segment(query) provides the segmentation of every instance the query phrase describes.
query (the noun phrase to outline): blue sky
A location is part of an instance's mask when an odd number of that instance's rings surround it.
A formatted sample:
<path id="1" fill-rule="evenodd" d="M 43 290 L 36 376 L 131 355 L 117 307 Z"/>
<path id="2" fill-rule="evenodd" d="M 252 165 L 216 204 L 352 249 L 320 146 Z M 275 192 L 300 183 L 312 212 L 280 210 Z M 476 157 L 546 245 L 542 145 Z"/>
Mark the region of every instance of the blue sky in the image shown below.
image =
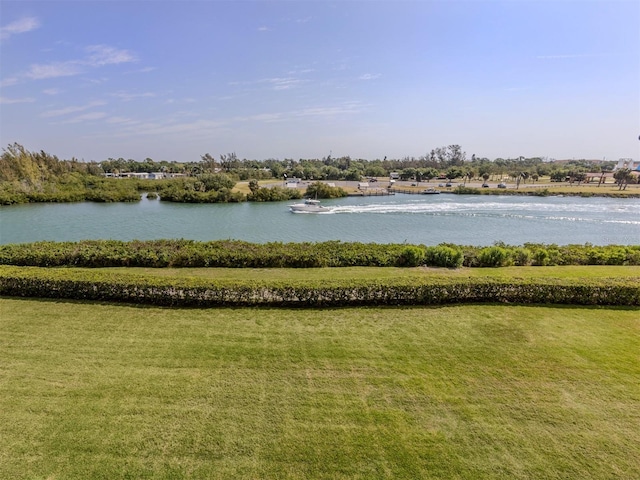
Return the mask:
<path id="1" fill-rule="evenodd" d="M 63 158 L 98 160 L 113 158 L 195 161 L 208 152 L 216 157 L 234 151 L 241 159 L 321 158 L 328 155 L 370 159 L 426 155 L 433 148 L 459 143 L 470 157 L 531 157 L 609 159 L 640 156 L 640 1 L 304 1 L 0 1 L 0 139 L 3 147 L 16 141 L 31 150 L 44 150 Z"/>

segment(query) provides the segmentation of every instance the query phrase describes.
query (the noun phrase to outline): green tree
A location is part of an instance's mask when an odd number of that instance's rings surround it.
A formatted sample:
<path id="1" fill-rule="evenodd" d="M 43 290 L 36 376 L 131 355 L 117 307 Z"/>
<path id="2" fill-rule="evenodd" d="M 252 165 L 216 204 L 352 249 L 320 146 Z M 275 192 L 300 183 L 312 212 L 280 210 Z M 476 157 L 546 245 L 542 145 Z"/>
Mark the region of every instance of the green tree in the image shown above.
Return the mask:
<path id="1" fill-rule="evenodd" d="M 466 158 L 466 153 L 462 151 L 461 145 L 449 145 L 447 148 L 447 160 L 450 166 L 463 166 Z"/>
<path id="2" fill-rule="evenodd" d="M 345 180 L 352 181 L 360 181 L 362 177 L 361 173 L 362 172 L 356 169 L 350 169 L 346 172 L 345 176 Z"/>
<path id="3" fill-rule="evenodd" d="M 450 167 L 446 172 L 445 174 L 447 178 L 447 179 L 451 180 L 462 177 L 464 174 L 464 172 L 461 168 L 457 167 Z"/>
<path id="4" fill-rule="evenodd" d="M 216 162 L 213 156 L 212 156 L 208 153 L 207 153 L 201 156 L 201 162 L 202 172 L 207 172 L 214 173 L 216 170 Z"/>
<path id="5" fill-rule="evenodd" d="M 424 171 L 422 176 L 429 182 L 431 180 L 439 176 L 439 170 L 435 168 L 429 168 Z"/>
<path id="6" fill-rule="evenodd" d="M 226 189 L 229 190 L 233 189 L 235 185 L 235 181 L 226 174 L 217 174 L 205 173 L 197 176 L 197 180 L 202 184 L 205 192 L 214 191 L 218 191 Z"/>
<path id="7" fill-rule="evenodd" d="M 333 187 L 329 186 L 325 183 L 319 182 L 314 182 L 307 187 L 306 194 L 307 196 L 313 198 L 338 198 L 347 196 L 347 194 L 342 188 L 338 187 Z"/>
<path id="8" fill-rule="evenodd" d="M 475 172 L 471 169 L 464 169 L 463 172 L 464 172 L 463 177 L 465 186 L 467 181 L 471 181 L 474 177 L 475 176 Z"/>
<path id="9" fill-rule="evenodd" d="M 259 188 L 259 184 L 258 180 L 254 179 L 253 179 L 249 181 L 248 186 L 251 192 L 251 193 L 255 195 Z"/>
<path id="10" fill-rule="evenodd" d="M 409 180 L 415 176 L 416 172 L 417 171 L 413 168 L 404 168 L 400 173 L 400 179 L 405 181 Z"/>
<path id="11" fill-rule="evenodd" d="M 237 157 L 235 152 L 224 155 L 225 154 L 220 154 L 220 161 L 221 169 L 226 172 L 230 172 L 233 168 L 238 168 L 239 164 Z"/>

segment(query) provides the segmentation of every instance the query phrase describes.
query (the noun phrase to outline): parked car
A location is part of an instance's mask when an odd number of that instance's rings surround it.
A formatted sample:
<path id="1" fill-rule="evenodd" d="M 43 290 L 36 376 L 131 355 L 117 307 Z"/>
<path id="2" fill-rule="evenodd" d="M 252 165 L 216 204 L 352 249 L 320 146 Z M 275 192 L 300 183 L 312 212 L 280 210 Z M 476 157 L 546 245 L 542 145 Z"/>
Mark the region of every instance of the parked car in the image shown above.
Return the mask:
<path id="1" fill-rule="evenodd" d="M 444 186 L 445 188 L 445 184 L 441 183 L 439 183 L 438 186 L 439 187 L 443 188 Z"/>
<path id="2" fill-rule="evenodd" d="M 496 186 L 499 188 L 507 188 L 507 185 L 504 183 L 500 183 Z"/>
<path id="3" fill-rule="evenodd" d="M 374 177 L 370 178 L 369 179 L 368 181 L 372 183 L 379 181 L 376 179 L 378 178 L 372 178 Z"/>
<path id="4" fill-rule="evenodd" d="M 451 182 L 447 182 L 445 185 L 445 187 L 451 187 L 453 186 Z"/>
<path id="5" fill-rule="evenodd" d="M 482 188 L 489 188 L 489 184 L 485 183 L 483 183 L 482 186 Z"/>

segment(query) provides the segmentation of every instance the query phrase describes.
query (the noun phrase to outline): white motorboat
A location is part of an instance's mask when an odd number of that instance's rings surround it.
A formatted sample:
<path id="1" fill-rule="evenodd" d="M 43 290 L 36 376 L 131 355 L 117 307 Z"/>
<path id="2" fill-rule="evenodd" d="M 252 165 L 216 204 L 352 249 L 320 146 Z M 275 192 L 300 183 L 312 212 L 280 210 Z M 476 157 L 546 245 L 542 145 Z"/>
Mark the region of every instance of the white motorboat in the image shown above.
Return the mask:
<path id="1" fill-rule="evenodd" d="M 323 213 L 330 212 L 332 208 L 326 207 L 321 205 L 319 200 L 315 199 L 307 199 L 302 203 L 289 205 L 290 211 L 294 213 Z"/>
<path id="2" fill-rule="evenodd" d="M 420 192 L 422 193 L 420 194 L 440 194 L 440 191 L 437 190 L 433 188 L 429 188 Z"/>

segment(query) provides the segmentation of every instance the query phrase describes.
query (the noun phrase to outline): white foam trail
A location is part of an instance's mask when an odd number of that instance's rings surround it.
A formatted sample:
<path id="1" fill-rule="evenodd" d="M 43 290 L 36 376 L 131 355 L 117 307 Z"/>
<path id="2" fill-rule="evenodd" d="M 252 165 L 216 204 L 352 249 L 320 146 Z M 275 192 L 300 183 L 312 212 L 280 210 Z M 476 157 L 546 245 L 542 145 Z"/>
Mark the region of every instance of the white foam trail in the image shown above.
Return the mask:
<path id="1" fill-rule="evenodd" d="M 634 213 L 638 211 L 638 204 L 629 203 L 612 205 L 600 205 L 572 203 L 535 203 L 525 202 L 521 203 L 511 202 L 506 203 L 492 202 L 477 204 L 472 203 L 448 202 L 427 203 L 416 201 L 408 203 L 393 203 L 340 206 L 332 207 L 332 211 L 326 213 L 343 214 L 418 214 L 436 216 L 446 216 L 496 218 L 508 218 L 532 220 L 562 221 L 613 224 L 640 225 L 640 221 L 611 218 L 586 218 L 584 214 L 607 214 L 611 215 Z"/>
<path id="2" fill-rule="evenodd" d="M 559 204 L 527 203 L 503 203 L 495 202 L 478 204 L 449 202 L 443 203 L 417 203 L 412 203 L 392 204 L 394 203 L 341 206 L 337 206 L 332 209 L 332 213 L 425 213 L 430 214 L 459 212 L 464 213 L 475 212 L 485 214 L 491 214 L 491 212 L 500 212 L 509 211 L 552 213 L 556 212 L 587 213 L 617 213 L 621 214 L 639 212 L 638 205 L 629 204 L 615 205 L 609 205 Z"/>

